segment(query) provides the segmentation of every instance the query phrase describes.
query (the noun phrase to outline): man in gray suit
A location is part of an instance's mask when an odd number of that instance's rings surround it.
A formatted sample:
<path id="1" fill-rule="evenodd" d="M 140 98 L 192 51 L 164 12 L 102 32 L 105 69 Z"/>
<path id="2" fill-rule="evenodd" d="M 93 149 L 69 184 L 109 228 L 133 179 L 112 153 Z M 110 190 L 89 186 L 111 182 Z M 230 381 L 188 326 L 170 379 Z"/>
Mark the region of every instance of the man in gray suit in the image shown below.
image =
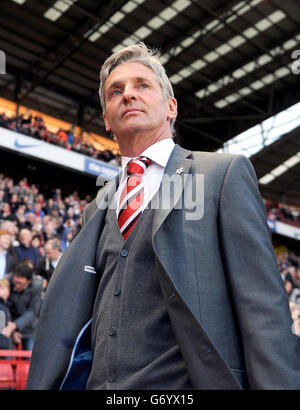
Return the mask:
<path id="1" fill-rule="evenodd" d="M 172 87 L 156 54 L 141 43 L 126 48 L 114 54 L 103 64 L 100 75 L 100 95 L 106 129 L 114 134 L 119 144 L 122 156 L 122 171 L 118 178 L 105 185 L 85 210 L 82 230 L 62 256 L 50 281 L 40 315 L 27 389 L 296 389 L 300 387 L 300 340 L 292 331 L 292 322 L 286 293 L 277 267 L 265 214 L 265 208 L 258 189 L 255 173 L 249 160 L 242 156 L 188 151 L 174 144 L 172 138 L 177 109 Z"/>

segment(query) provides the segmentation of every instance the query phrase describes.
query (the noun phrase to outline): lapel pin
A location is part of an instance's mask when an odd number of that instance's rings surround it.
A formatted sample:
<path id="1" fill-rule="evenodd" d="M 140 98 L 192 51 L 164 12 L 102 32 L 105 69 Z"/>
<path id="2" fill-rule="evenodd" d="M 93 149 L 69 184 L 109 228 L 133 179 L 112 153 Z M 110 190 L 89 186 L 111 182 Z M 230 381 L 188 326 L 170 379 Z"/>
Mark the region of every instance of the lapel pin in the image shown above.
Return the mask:
<path id="1" fill-rule="evenodd" d="M 184 172 L 184 168 L 180 167 L 182 168 L 178 168 L 175 173 L 180 175 L 181 174 Z"/>

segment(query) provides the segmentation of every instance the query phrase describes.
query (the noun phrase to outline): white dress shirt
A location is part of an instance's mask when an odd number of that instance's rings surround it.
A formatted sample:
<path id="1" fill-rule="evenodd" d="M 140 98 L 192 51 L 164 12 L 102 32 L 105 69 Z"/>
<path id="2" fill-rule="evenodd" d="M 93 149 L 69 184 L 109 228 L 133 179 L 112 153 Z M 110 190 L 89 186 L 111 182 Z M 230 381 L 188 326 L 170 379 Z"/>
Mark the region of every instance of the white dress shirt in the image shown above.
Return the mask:
<path id="1" fill-rule="evenodd" d="M 5 274 L 6 266 L 6 256 L 7 252 L 6 250 L 4 251 L 0 254 L 0 279 L 4 278 Z"/>
<path id="2" fill-rule="evenodd" d="M 59 261 L 61 256 L 62 256 L 62 254 L 61 252 L 57 260 L 51 261 L 51 263 L 54 269 L 55 269 Z"/>
<path id="3" fill-rule="evenodd" d="M 172 138 L 166 138 L 150 146 L 142 153 L 138 156 L 144 156 L 152 160 L 151 164 L 145 171 L 143 175 L 144 189 L 144 201 L 142 211 L 143 211 L 159 189 L 167 163 L 174 148 L 175 144 Z M 132 158 L 128 157 L 122 157 L 122 174 L 121 181 L 115 196 L 116 213 L 119 214 L 119 199 L 126 183 L 127 179 L 127 165 L 130 160 L 137 158 L 137 157 Z"/>

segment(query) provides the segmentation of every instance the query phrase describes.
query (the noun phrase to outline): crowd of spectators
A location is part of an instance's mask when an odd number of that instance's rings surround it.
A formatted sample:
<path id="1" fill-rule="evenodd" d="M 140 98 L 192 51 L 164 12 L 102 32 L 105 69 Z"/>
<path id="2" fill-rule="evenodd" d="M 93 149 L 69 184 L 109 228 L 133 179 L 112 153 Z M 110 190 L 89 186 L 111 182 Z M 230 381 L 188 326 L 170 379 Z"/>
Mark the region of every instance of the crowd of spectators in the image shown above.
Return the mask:
<path id="1" fill-rule="evenodd" d="M 63 251 L 66 250 L 81 228 L 83 209 L 92 198 L 88 196 L 80 199 L 76 191 L 64 197 L 60 189 L 56 189 L 47 197 L 39 191 L 39 187 L 33 184 L 29 184 L 26 178 L 16 181 L 0 173 L 0 311 L 5 311 L 5 323 L 0 324 L 0 348 L 11 348 L 13 344 L 22 343 L 22 348 L 31 350 L 41 302 L 47 288 L 49 280 L 58 262 Z"/>
<path id="2" fill-rule="evenodd" d="M 288 295 L 291 311 L 294 323 L 294 332 L 300 337 L 300 256 L 298 256 L 293 252 L 286 250 L 277 255 L 277 261 L 278 265 L 281 275 L 283 281 Z"/>
<path id="3" fill-rule="evenodd" d="M 22 134 L 28 136 L 68 149 L 108 163 L 113 166 L 119 167 L 121 163 L 121 158 L 119 154 L 115 153 L 108 149 L 103 150 L 95 149 L 93 145 L 84 141 L 80 135 L 76 135 L 74 131 L 74 126 L 71 126 L 69 130 L 60 129 L 55 133 L 49 131 L 42 117 L 33 117 L 29 112 L 21 115 L 9 118 L 4 112 L 0 116 L 0 127 L 6 128 Z"/>
<path id="4" fill-rule="evenodd" d="M 267 215 L 270 220 L 276 220 L 293 226 L 300 227 L 300 208 L 295 206 L 289 206 L 283 203 L 278 203 L 274 201 L 266 200 L 265 203 L 267 211 Z"/>

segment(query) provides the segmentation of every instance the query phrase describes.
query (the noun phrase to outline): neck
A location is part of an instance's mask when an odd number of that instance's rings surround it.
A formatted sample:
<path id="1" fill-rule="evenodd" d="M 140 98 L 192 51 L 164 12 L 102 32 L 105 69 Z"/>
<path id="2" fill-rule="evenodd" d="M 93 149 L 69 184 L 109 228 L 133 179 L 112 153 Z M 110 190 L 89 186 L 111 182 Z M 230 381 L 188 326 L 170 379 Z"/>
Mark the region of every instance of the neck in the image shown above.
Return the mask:
<path id="1" fill-rule="evenodd" d="M 164 139 L 171 138 L 171 134 L 170 127 L 168 126 L 160 129 L 159 132 L 152 133 L 147 136 L 145 132 L 141 131 L 129 135 L 127 134 L 121 137 L 116 136 L 120 149 L 121 155 L 128 157 L 137 157 L 149 147 L 154 144 Z"/>

